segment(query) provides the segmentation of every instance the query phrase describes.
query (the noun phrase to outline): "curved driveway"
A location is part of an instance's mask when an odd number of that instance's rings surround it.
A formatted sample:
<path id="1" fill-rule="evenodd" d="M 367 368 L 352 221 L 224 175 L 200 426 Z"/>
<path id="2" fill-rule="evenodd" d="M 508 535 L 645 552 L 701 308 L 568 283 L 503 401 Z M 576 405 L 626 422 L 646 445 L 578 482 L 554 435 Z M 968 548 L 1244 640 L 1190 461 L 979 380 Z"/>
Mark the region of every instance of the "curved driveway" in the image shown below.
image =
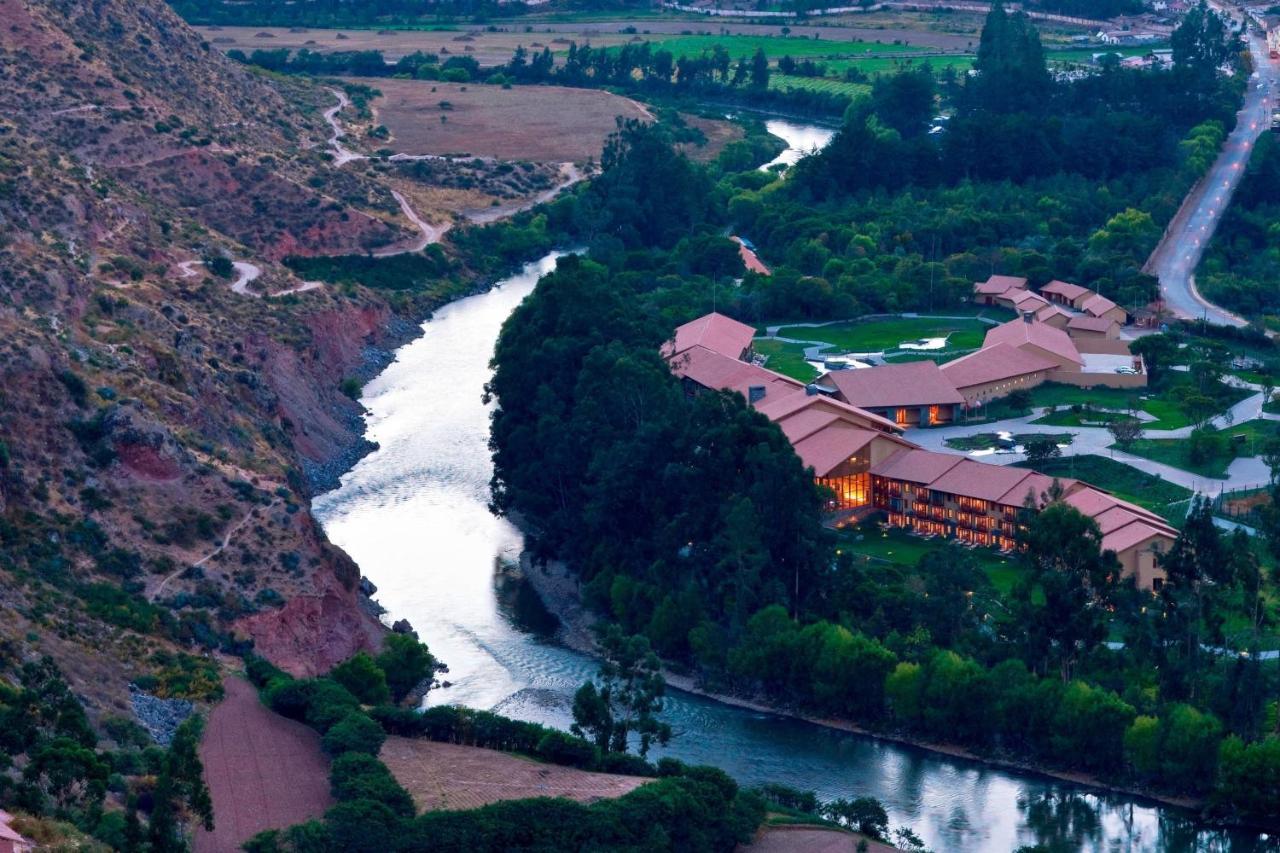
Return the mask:
<path id="1" fill-rule="evenodd" d="M 1218 158 L 1203 179 L 1192 189 L 1144 267 L 1145 271 L 1158 277 L 1165 306 L 1173 316 L 1189 319 L 1205 319 L 1215 324 L 1237 326 L 1248 325 L 1245 319 L 1211 303 L 1202 296 L 1196 286 L 1194 273 L 1243 174 L 1257 138 L 1269 129 L 1274 85 L 1280 90 L 1280 63 L 1269 60 L 1264 39 L 1252 29 L 1247 37 L 1256 72 L 1249 80 L 1243 107 L 1239 113 L 1236 127 L 1227 140 Z"/>

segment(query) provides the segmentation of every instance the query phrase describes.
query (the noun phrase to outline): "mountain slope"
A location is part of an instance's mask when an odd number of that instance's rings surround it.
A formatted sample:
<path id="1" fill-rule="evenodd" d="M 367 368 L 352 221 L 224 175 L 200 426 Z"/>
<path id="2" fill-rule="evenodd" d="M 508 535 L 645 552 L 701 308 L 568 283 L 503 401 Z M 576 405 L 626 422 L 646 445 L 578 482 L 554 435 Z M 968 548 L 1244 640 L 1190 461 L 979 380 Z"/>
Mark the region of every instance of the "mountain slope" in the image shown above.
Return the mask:
<path id="1" fill-rule="evenodd" d="M 155 670 L 154 652 L 243 648 L 247 641 L 293 673 L 314 672 L 379 641 L 381 629 L 357 590 L 358 572 L 347 557 L 328 545 L 307 509 L 311 485 L 301 471 L 330 468 L 359 445 L 360 411 L 336 386 L 376 362 L 393 317 L 383 300 L 356 287 L 341 295 L 320 288 L 286 299 L 269 297 L 300 285 L 276 260 L 286 255 L 356 252 L 404 239 L 390 191 L 359 172 L 336 172 L 324 151 L 326 129 L 318 110 L 332 99 L 322 90 L 256 76 L 212 51 L 159 0 L 0 0 L 0 350 L 0 600 L 14 617 L 0 621 L 0 650 L 22 658 L 52 653 L 96 712 L 125 708 L 128 680 Z M 246 275 L 217 276 L 234 259 Z"/>

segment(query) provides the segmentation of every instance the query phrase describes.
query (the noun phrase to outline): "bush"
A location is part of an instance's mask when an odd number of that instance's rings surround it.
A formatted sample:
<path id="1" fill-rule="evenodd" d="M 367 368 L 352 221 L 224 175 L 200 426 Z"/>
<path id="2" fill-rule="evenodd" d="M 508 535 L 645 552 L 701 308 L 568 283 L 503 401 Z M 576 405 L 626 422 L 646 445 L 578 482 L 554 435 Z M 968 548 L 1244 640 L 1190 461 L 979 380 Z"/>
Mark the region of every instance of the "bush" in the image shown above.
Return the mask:
<path id="1" fill-rule="evenodd" d="M 554 764 L 576 767 L 590 767 L 598 765 L 600 758 L 599 748 L 587 741 L 557 730 L 547 732 L 538 743 L 536 749 L 538 756 Z"/>
<path id="2" fill-rule="evenodd" d="M 384 804 L 401 817 L 412 817 L 415 812 L 414 804 L 409 794 L 396 780 L 385 765 L 374 756 L 359 752 L 347 752 L 337 757 L 333 762 L 330 774 L 331 792 L 334 798 L 339 801 L 370 800 Z"/>
<path id="3" fill-rule="evenodd" d="M 330 673 L 330 677 L 348 690 L 364 704 L 375 705 L 387 702 L 390 698 L 386 675 L 368 654 L 361 652 L 335 667 Z"/>
<path id="4" fill-rule="evenodd" d="M 393 701 L 400 702 L 419 684 L 435 672 L 436 662 L 425 644 L 406 634 L 391 634 L 384 639 L 382 651 L 375 660 L 385 675 L 386 683 Z"/>
<path id="5" fill-rule="evenodd" d="M 331 727 L 323 736 L 322 743 L 326 752 L 335 756 L 350 752 L 364 753 L 373 756 L 377 755 L 387 736 L 379 724 L 366 714 L 360 711 L 352 711 Z"/>

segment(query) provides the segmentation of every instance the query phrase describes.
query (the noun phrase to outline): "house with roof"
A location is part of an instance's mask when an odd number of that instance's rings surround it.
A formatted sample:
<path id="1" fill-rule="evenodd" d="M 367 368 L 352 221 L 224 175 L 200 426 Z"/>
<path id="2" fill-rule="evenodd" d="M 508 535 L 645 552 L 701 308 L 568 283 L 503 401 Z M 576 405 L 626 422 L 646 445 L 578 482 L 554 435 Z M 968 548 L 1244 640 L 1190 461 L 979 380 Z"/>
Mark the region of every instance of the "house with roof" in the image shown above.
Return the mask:
<path id="1" fill-rule="evenodd" d="M 1009 344 L 998 343 L 940 365 L 940 371 L 964 399 L 966 408 L 974 408 L 1003 397 L 1016 390 L 1033 388 L 1045 382 L 1058 367 L 1057 362 Z"/>
<path id="2" fill-rule="evenodd" d="M 1120 325 L 1113 319 L 1082 314 L 1071 317 L 1064 328 L 1079 348 L 1085 341 L 1097 339 L 1114 340 L 1119 340 L 1120 334 Z"/>
<path id="3" fill-rule="evenodd" d="M 974 282 L 974 299 L 978 304 L 991 305 L 1002 305 L 1006 307 L 1012 307 L 1012 296 L 1018 295 L 1013 291 L 1026 291 L 1027 285 L 1027 278 L 999 275 L 992 274 L 986 282 Z"/>
<path id="4" fill-rule="evenodd" d="M 1058 304 L 1050 303 L 1033 313 L 1036 321 L 1060 329 L 1066 329 L 1069 322 L 1075 315 Z"/>
<path id="5" fill-rule="evenodd" d="M 1080 311 L 1084 301 L 1093 295 L 1093 291 L 1078 285 L 1058 280 L 1054 280 L 1040 289 L 1040 294 L 1050 301 Z"/>
<path id="6" fill-rule="evenodd" d="M 1113 320 L 1120 325 L 1126 324 L 1128 317 L 1126 311 L 1111 300 L 1098 294 L 1094 294 L 1083 302 L 1080 309 L 1085 313 L 1094 317 Z"/>
<path id="7" fill-rule="evenodd" d="M 1059 480 L 1031 470 L 983 463 L 965 456 L 924 450 L 899 434 L 911 419 L 922 425 L 939 422 L 944 409 L 953 417 L 970 396 L 1008 393 L 1009 388 L 1080 368 L 1064 331 L 1022 319 L 991 330 L 989 344 L 977 352 L 940 366 L 930 361 L 830 372 L 809 386 L 749 361 L 751 327 L 718 315 L 708 315 L 679 327 L 661 351 L 689 394 L 729 391 L 741 394 L 754 409 L 778 425 L 818 484 L 828 490 L 830 517 L 836 524 L 882 512 L 889 523 L 928 536 L 944 536 L 975 546 L 1014 550 L 1019 530 L 1049 502 L 1063 500 L 1097 522 L 1102 533 L 1102 548 L 1114 551 L 1125 573 L 1136 577 L 1142 588 L 1158 588 L 1164 576 L 1157 559 L 1170 547 L 1178 532 L 1156 515 L 1075 479 Z M 1022 325 L 1043 327 L 1038 332 L 1019 329 Z"/>
<path id="8" fill-rule="evenodd" d="M 921 360 L 854 370 L 839 370 L 826 373 L 816 383 L 832 393 L 835 398 L 886 418 L 903 427 L 923 427 L 951 423 L 958 419 L 966 400 L 933 360 Z"/>
<path id="9" fill-rule="evenodd" d="M 36 849 L 36 844 L 33 840 L 26 838 L 12 828 L 13 816 L 6 811 L 0 810 L 0 853 L 30 853 Z"/>
<path id="10" fill-rule="evenodd" d="M 662 351 L 665 357 L 686 352 L 695 347 L 700 347 L 739 360 L 750 361 L 752 342 L 755 336 L 755 328 L 713 311 L 677 328 L 674 338 L 665 345 Z"/>

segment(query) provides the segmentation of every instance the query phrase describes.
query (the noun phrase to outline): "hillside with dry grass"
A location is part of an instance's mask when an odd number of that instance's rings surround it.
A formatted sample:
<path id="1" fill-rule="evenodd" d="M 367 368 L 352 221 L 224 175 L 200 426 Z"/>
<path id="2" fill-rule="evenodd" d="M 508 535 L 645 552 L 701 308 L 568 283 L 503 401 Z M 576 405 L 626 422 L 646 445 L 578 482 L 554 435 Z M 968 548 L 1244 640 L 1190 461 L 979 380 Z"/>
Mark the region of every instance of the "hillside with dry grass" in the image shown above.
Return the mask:
<path id="1" fill-rule="evenodd" d="M 255 648 L 292 672 L 315 672 L 378 642 L 381 629 L 358 590 L 358 570 L 328 543 L 307 510 L 312 490 L 359 451 L 359 408 L 338 386 L 375 368 L 396 322 L 384 299 L 360 287 L 306 289 L 278 260 L 288 255 L 362 253 L 412 236 L 393 195 L 369 173 L 334 169 L 325 147 L 330 93 L 307 83 L 272 80 L 229 62 L 157 0 L 0 0 L 0 529 L 0 651 L 14 661 L 52 655 L 95 717 L 128 709 L 130 681 L 201 699 L 189 680 L 166 689 L 163 671 L 174 655 Z"/>

